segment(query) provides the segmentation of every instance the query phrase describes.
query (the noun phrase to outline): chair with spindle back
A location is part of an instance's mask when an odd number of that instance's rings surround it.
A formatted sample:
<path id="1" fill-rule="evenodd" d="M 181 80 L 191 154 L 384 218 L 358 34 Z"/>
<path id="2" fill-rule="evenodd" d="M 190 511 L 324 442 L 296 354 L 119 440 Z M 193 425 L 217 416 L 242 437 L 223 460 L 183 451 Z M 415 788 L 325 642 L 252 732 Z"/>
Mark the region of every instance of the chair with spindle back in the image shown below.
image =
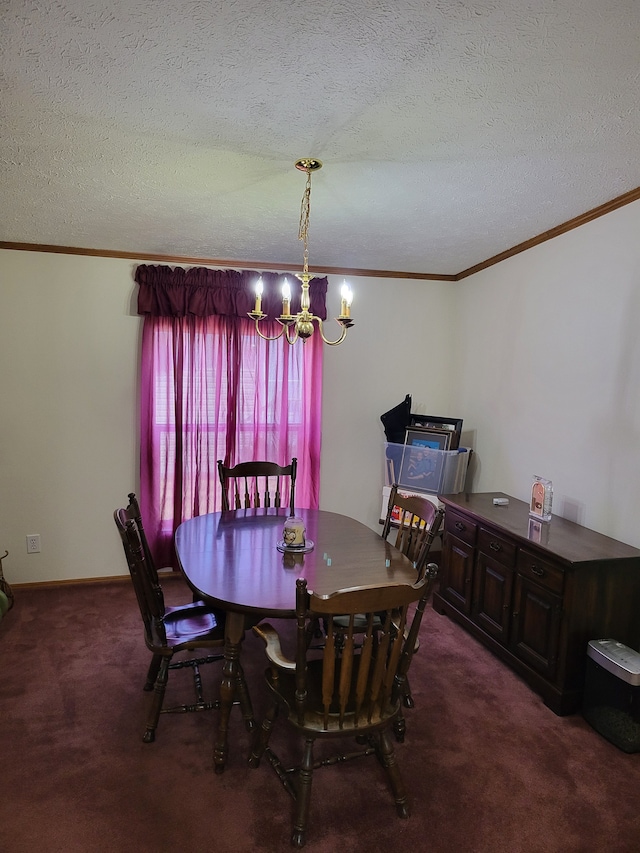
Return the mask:
<path id="1" fill-rule="evenodd" d="M 114 519 L 121 538 L 144 627 L 145 644 L 152 654 L 144 689 L 154 693 L 153 700 L 149 708 L 143 741 L 147 743 L 153 742 L 161 713 L 181 713 L 219 708 L 219 700 L 204 701 L 200 665 L 223 660 L 225 614 L 200 601 L 172 607 L 165 606 L 164 595 L 142 530 L 134 517 L 140 512 L 134 495 L 130 495 L 129 507 L 115 510 Z M 195 691 L 195 702 L 164 708 L 164 700 L 170 670 L 191 668 Z M 247 726 L 254 716 L 241 668 L 237 677 L 237 692 Z M 219 648 L 220 653 L 188 658 L 174 656 L 181 652 Z"/>
<path id="2" fill-rule="evenodd" d="M 295 801 L 292 844 L 299 848 L 305 844 L 314 770 L 326 765 L 341 764 L 348 759 L 375 754 L 386 772 L 399 816 L 407 817 L 409 813 L 408 799 L 396 760 L 389 729 L 401 706 L 402 687 L 415 647 L 422 614 L 437 572 L 437 566 L 426 568 L 415 583 L 355 588 L 322 598 L 308 592 L 306 579 L 296 581 L 296 660 L 289 660 L 283 654 L 279 635 L 271 625 L 263 623 L 252 630 L 264 640 L 269 664 L 266 674 L 271 703 L 250 755 L 249 765 L 256 768 L 265 754 L 286 789 Z M 270 735 L 280 713 L 303 740 L 301 762 L 287 769 L 269 746 Z M 314 762 L 314 747 L 316 739 L 344 739 L 357 740 L 349 745 L 351 751 Z M 308 641 L 309 627 L 320 616 L 328 627 L 322 648 L 310 647 Z M 363 616 L 366 621 L 365 631 L 356 624 Z M 340 616 L 340 624 L 335 624 L 336 614 Z"/>
<path id="3" fill-rule="evenodd" d="M 444 510 L 425 497 L 417 495 L 406 495 L 399 491 L 396 483 L 391 489 L 385 521 L 383 526 L 382 537 L 386 540 L 396 524 L 397 530 L 395 538 L 391 536 L 392 544 L 406 556 L 413 561 L 418 573 L 422 571 L 428 559 L 433 542 L 440 531 L 444 515 Z M 394 724 L 396 740 L 403 742 L 406 726 L 403 714 L 401 710 Z M 404 682 L 403 691 L 403 703 L 406 708 L 414 708 L 414 702 L 407 676 Z M 414 650 L 418 651 L 419 642 Z"/>
<path id="4" fill-rule="evenodd" d="M 391 489 L 385 521 L 383 527 L 382 538 L 387 539 L 391 533 L 391 543 L 413 562 L 418 575 L 423 572 L 433 543 L 440 530 L 444 514 L 444 510 L 435 506 L 428 498 L 417 495 L 404 495 L 395 484 Z M 401 708 L 394 722 L 394 733 L 398 742 L 404 742 L 406 727 L 406 722 Z M 415 707 L 408 676 L 403 681 L 403 705 L 407 708 Z M 366 627 L 365 618 L 356 618 L 356 630 Z M 337 616 L 336 625 L 346 625 L 346 621 Z M 394 538 L 393 527 L 398 527 Z M 420 647 L 417 639 L 415 652 Z M 374 624 L 379 624 L 379 619 Z"/>
<path id="5" fill-rule="evenodd" d="M 431 547 L 440 530 L 444 514 L 444 510 L 425 497 L 413 494 L 407 496 L 401 492 L 395 483 L 391 489 L 387 510 L 382 532 L 382 538 L 387 539 L 393 527 L 397 526 L 397 531 L 392 544 L 416 564 L 419 571 L 426 562 Z"/>
<path id="6" fill-rule="evenodd" d="M 147 569 L 152 575 L 154 583 L 159 584 L 159 580 L 158 571 L 150 549 L 144 528 L 141 510 L 135 493 L 128 493 L 129 503 L 126 509 L 122 510 L 124 519 L 133 520 L 137 527 L 141 542 L 145 558 L 145 564 Z M 194 593 L 193 599 L 194 603 L 202 603 Z M 217 618 L 223 620 L 224 616 L 220 613 Z M 171 611 L 172 607 L 166 607 L 167 612 Z M 171 572 L 171 567 L 168 567 L 166 571 Z"/>
<path id="7" fill-rule="evenodd" d="M 156 565 L 151 553 L 144 528 L 140 506 L 135 493 L 128 493 L 129 505 L 122 511 L 124 520 L 133 520 L 137 527 L 145 558 L 147 570 L 152 573 L 154 581 L 158 583 L 158 575 Z"/>
<path id="8" fill-rule="evenodd" d="M 295 456 L 289 465 L 283 466 L 269 461 L 251 461 L 240 463 L 232 467 L 226 467 L 220 459 L 217 464 L 222 491 L 222 510 L 258 507 L 280 507 L 288 492 L 288 505 L 292 516 L 294 514 L 295 498 L 295 485 L 297 469 L 297 459 Z"/>

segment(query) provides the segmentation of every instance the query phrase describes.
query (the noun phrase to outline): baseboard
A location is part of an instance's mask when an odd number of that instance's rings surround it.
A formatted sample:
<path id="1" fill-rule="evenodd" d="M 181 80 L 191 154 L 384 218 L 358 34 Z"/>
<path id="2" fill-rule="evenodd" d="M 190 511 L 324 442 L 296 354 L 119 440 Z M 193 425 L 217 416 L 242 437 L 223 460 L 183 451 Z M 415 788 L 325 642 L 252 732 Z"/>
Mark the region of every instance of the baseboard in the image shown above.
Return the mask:
<path id="1" fill-rule="evenodd" d="M 100 583 L 131 583 L 131 579 L 129 574 L 125 575 L 72 579 L 26 583 L 17 583 L 11 582 L 11 586 L 12 590 L 57 588 L 62 586 L 75 585 L 86 585 Z M 163 581 L 169 579 L 173 574 L 177 577 L 181 577 L 181 573 L 170 569 L 159 569 L 158 574 L 162 576 Z"/>

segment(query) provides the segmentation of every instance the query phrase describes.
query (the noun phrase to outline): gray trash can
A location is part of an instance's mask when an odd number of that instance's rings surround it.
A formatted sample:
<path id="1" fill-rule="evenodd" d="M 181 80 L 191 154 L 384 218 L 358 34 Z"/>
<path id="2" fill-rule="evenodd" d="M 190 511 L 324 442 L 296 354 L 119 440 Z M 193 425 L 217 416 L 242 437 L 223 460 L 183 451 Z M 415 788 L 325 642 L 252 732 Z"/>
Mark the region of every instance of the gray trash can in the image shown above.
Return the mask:
<path id="1" fill-rule="evenodd" d="M 630 753 L 640 752 L 640 653 L 612 639 L 589 640 L 587 651 L 585 686 L 583 701 L 583 715 L 593 728 L 622 751 Z"/>

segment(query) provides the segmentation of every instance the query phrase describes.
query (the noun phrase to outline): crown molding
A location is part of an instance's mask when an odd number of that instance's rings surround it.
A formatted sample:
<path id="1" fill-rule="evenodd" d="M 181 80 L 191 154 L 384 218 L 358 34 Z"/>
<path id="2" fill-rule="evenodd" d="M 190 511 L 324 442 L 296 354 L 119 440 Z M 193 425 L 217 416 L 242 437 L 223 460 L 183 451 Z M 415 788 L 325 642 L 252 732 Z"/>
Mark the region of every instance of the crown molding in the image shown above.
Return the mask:
<path id="1" fill-rule="evenodd" d="M 640 199 L 640 186 L 618 197 L 572 219 L 538 235 L 457 274 L 455 280 L 461 280 L 478 272 L 526 250 L 570 231 L 639 199 Z"/>

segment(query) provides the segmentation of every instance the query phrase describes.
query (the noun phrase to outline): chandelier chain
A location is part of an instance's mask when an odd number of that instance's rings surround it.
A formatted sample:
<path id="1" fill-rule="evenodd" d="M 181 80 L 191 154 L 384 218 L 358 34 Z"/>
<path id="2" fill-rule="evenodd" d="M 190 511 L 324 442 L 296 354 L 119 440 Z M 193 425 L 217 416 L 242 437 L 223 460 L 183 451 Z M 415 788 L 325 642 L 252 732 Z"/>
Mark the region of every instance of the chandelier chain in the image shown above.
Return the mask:
<path id="1" fill-rule="evenodd" d="M 299 230 L 298 238 L 303 241 L 303 273 L 308 274 L 308 235 L 310 216 L 311 175 L 311 168 L 306 168 L 307 180 L 305 189 L 301 203 Z"/>

